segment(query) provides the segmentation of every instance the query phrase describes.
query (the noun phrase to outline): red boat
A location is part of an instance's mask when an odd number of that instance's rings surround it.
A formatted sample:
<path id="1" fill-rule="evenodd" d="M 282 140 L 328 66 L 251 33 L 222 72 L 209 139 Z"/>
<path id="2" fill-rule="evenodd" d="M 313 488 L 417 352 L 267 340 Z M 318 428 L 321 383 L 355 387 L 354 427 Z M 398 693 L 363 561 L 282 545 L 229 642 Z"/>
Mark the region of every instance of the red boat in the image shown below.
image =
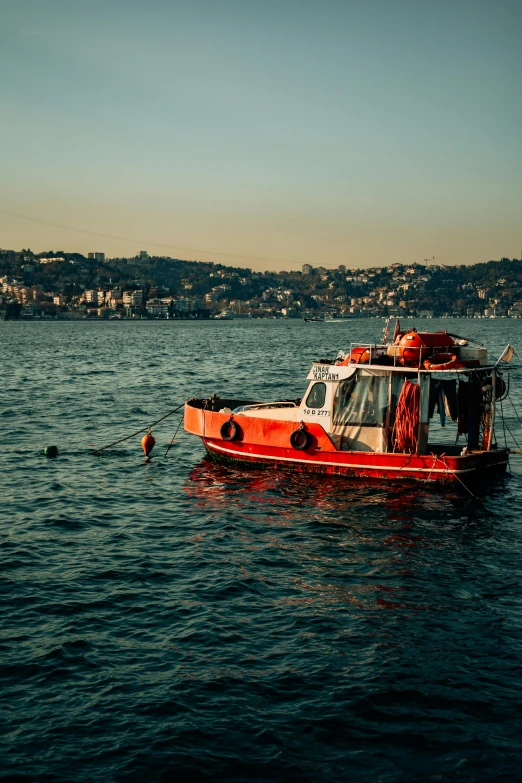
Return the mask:
<path id="1" fill-rule="evenodd" d="M 191 399 L 185 404 L 184 430 L 201 438 L 208 453 L 213 459 L 237 466 L 262 466 L 320 473 L 391 479 L 410 479 L 459 482 L 466 485 L 506 472 L 509 450 L 496 445 L 495 426 L 495 404 L 506 395 L 506 387 L 497 363 L 488 363 L 487 351 L 481 344 L 443 332 L 401 331 L 398 321 L 390 343 L 351 346 L 347 354 L 340 352 L 335 359 L 314 362 L 308 376 L 308 387 L 302 399 L 270 402 L 212 396 L 204 399 Z M 456 422 L 456 439 L 447 444 L 430 442 L 430 422 L 434 415 Z"/>

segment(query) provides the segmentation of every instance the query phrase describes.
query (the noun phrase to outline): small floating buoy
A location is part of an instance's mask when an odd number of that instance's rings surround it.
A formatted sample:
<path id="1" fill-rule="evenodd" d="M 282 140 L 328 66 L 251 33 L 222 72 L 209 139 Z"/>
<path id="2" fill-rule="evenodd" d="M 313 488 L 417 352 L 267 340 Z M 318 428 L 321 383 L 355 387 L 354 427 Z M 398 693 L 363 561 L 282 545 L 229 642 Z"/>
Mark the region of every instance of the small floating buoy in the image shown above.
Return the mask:
<path id="1" fill-rule="evenodd" d="M 148 433 L 142 438 L 141 443 L 144 452 L 146 457 L 148 457 L 153 448 L 155 444 L 155 440 L 152 435 L 149 427 Z"/>
<path id="2" fill-rule="evenodd" d="M 48 457 L 49 457 L 53 458 L 58 456 L 58 450 L 57 446 L 51 445 L 53 446 L 47 446 L 44 450 L 44 454 Z"/>

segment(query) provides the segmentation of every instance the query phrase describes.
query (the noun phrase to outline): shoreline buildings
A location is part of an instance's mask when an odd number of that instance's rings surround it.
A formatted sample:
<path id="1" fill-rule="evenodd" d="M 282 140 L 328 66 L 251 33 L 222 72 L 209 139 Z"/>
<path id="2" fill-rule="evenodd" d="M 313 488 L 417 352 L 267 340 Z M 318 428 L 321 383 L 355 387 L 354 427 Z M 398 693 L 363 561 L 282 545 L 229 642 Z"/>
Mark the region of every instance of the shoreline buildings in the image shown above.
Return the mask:
<path id="1" fill-rule="evenodd" d="M 338 318 L 398 317 L 522 317 L 522 261 L 508 259 L 469 266 L 452 266 L 395 263 L 386 267 L 351 269 L 345 265 L 332 268 L 304 264 L 299 272 L 255 272 L 247 268 L 233 268 L 208 262 L 192 262 L 163 257 L 149 257 L 146 250 L 129 259 L 107 259 L 104 252 L 94 252 L 85 257 L 80 254 L 48 251 L 40 254 L 2 250 L 0 254 L 0 318 L 145 318 L 162 319 L 185 318 L 301 318 L 315 316 Z"/>

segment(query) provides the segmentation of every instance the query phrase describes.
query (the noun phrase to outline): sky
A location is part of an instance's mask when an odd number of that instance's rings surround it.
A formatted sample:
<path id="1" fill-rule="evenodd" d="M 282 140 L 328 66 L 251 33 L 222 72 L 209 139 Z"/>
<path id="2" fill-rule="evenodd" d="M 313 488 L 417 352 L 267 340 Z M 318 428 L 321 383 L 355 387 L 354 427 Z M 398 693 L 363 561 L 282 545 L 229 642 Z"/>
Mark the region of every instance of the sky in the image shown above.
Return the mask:
<path id="1" fill-rule="evenodd" d="M 443 264 L 475 263 L 503 257 L 522 257 L 522 3 L 518 0 L 45 0 L 0 0 L 0 248 L 78 252 L 103 251 L 109 256 L 133 256 L 137 251 L 269 270 L 298 269 L 304 264 L 357 267 L 417 262 L 431 257 Z"/>

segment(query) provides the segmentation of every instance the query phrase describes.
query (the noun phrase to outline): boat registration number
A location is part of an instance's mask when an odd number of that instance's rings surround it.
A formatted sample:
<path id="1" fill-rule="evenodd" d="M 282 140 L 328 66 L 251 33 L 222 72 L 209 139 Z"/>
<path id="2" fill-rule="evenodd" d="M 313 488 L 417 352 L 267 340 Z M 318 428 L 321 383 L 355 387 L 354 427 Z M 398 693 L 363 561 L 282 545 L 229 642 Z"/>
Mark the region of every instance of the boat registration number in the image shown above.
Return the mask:
<path id="1" fill-rule="evenodd" d="M 326 410 L 306 409 L 304 411 L 305 416 L 306 415 L 328 416 L 330 416 L 330 411 Z"/>

